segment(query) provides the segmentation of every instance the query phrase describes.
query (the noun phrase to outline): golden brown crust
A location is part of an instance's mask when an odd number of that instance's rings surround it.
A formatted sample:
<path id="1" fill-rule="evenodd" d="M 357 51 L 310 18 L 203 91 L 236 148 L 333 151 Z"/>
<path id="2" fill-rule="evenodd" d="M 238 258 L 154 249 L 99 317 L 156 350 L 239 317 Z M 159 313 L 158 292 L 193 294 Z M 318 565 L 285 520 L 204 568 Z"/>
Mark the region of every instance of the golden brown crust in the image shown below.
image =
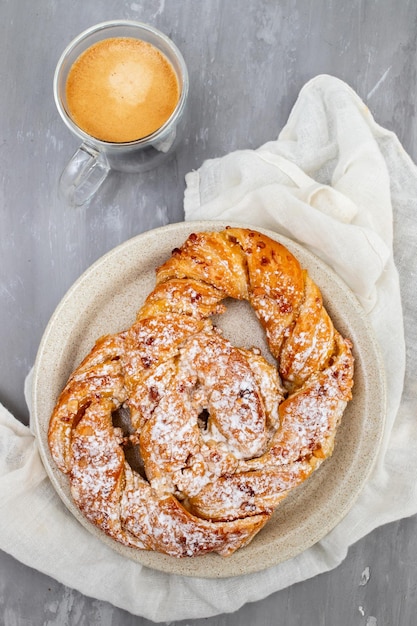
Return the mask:
<path id="1" fill-rule="evenodd" d="M 48 436 L 51 453 L 61 471 L 68 474 L 74 501 L 87 518 L 115 540 L 140 549 L 159 551 L 174 556 L 193 556 L 213 551 L 226 556 L 248 543 L 265 524 L 280 501 L 315 470 L 332 453 L 336 431 L 346 405 L 350 399 L 353 382 L 353 360 L 350 342 L 339 335 L 324 307 L 320 291 L 292 254 L 283 245 L 253 230 L 232 228 L 223 231 L 195 233 L 156 271 L 156 286 L 138 313 L 135 323 L 122 333 L 101 338 L 72 375 L 59 398 L 50 421 Z M 249 301 L 265 331 L 270 351 L 277 361 L 276 369 L 256 351 L 235 347 L 212 326 L 211 316 L 225 311 L 223 301 L 229 297 Z M 130 422 L 127 431 L 115 426 L 114 415 L 121 407 L 129 410 Z M 126 460 L 128 448 L 140 449 L 142 467 L 133 469 Z"/>

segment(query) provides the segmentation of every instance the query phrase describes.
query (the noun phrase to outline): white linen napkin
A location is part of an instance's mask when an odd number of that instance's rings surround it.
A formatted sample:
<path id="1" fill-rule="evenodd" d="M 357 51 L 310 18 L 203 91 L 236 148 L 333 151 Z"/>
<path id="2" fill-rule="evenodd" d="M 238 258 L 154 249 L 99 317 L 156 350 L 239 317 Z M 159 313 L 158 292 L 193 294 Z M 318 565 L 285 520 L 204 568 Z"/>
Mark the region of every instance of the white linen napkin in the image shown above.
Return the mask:
<path id="1" fill-rule="evenodd" d="M 257 150 L 243 150 L 205 162 L 199 170 L 188 174 L 184 203 L 186 220 L 213 219 L 245 222 L 271 229 L 296 240 L 319 256 L 345 280 L 365 308 L 381 348 L 387 373 L 388 411 L 382 446 L 373 473 L 347 516 L 322 541 L 295 558 L 257 574 L 221 580 L 194 579 L 155 572 L 123 558 L 87 532 L 64 507 L 45 474 L 32 433 L 0 405 L 0 548 L 24 563 L 85 594 L 100 599 L 157 622 L 204 617 L 234 611 L 247 602 L 255 601 L 287 586 L 337 566 L 344 558 L 350 545 L 380 525 L 417 513 L 417 482 L 415 478 L 415 459 L 417 455 L 416 384 L 409 373 L 417 369 L 417 336 L 412 320 L 416 303 L 412 285 L 405 273 L 417 274 L 415 247 L 417 236 L 417 170 L 394 134 L 377 125 L 364 103 L 344 82 L 329 76 L 318 76 L 305 85 L 280 136 Z M 401 280 L 405 327 L 410 347 L 403 394 L 405 350 L 399 276 Z M 396 256 L 398 275 L 393 256 L 393 213 Z"/>

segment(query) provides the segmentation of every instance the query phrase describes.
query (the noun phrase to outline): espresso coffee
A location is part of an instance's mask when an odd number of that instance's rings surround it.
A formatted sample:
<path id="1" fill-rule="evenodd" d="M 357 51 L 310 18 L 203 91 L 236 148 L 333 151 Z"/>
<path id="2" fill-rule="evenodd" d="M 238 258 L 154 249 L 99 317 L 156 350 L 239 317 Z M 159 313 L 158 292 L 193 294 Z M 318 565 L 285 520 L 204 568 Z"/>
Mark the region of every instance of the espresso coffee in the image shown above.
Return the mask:
<path id="1" fill-rule="evenodd" d="M 173 67 L 166 57 L 154 46 L 142 40 L 128 37 L 116 37 L 102 40 L 85 50 L 73 64 L 68 74 L 66 85 L 66 96 L 68 113 L 76 125 L 92 137 L 103 141 L 115 143 L 129 142 L 143 138 L 158 130 L 171 116 L 179 100 L 180 90 L 177 76 Z"/>

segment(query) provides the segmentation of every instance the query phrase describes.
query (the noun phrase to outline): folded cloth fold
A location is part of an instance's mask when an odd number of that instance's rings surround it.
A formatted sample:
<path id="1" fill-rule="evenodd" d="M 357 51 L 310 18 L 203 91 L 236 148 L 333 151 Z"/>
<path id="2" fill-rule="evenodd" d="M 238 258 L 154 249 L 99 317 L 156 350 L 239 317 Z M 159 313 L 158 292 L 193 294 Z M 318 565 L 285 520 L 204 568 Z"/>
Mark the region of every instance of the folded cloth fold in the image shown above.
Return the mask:
<path id="1" fill-rule="evenodd" d="M 294 239 L 323 259 L 351 288 L 366 311 L 382 351 L 387 380 L 388 406 L 383 442 L 372 474 L 350 512 L 324 539 L 295 558 L 260 573 L 218 581 L 180 577 L 153 571 L 127 560 L 93 537 L 73 518 L 56 495 L 41 464 L 35 440 L 29 429 L 22 425 L 0 405 L 0 547 L 24 563 L 89 596 L 106 601 L 157 622 L 209 616 L 234 611 L 247 602 L 256 601 L 277 590 L 337 566 L 343 560 L 350 545 L 380 525 L 417 513 L 417 488 L 413 463 L 417 454 L 416 385 L 409 374 L 417 368 L 416 356 L 417 338 L 413 323 L 415 296 L 407 274 L 417 273 L 417 261 L 414 254 L 416 239 L 417 170 L 394 134 L 378 125 L 365 105 L 350 87 L 335 77 L 318 76 L 303 87 L 286 125 L 277 139 L 254 150 L 244 150 L 204 162 L 200 169 L 186 175 L 185 220 L 230 220 L 270 229 Z M 403 313 L 406 333 L 410 347 L 406 371 Z"/>

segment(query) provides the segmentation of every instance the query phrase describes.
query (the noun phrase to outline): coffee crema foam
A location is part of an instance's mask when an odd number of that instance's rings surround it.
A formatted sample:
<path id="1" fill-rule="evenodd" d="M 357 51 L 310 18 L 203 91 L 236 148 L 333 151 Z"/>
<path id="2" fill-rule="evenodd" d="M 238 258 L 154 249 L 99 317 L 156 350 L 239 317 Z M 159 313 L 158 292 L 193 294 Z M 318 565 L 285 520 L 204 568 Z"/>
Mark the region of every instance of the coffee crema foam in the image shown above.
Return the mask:
<path id="1" fill-rule="evenodd" d="M 142 40 L 131 38 L 116 37 L 103 40 L 93 45 L 83 52 L 74 63 L 69 72 L 66 85 L 67 108 L 70 116 L 77 126 L 93 137 L 100 140 L 115 143 L 129 142 L 143 138 L 158 130 L 169 118 L 177 106 L 180 94 L 180 90 L 176 73 L 168 59 L 154 46 Z"/>

